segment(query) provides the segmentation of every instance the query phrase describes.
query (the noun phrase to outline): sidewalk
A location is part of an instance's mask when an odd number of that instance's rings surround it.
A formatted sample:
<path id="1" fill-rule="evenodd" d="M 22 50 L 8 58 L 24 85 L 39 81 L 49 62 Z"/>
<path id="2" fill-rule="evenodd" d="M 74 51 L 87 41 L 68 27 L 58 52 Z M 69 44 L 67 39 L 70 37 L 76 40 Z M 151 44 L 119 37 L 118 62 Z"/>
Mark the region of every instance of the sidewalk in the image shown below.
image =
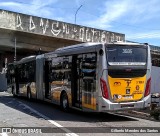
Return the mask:
<path id="1" fill-rule="evenodd" d="M 149 120 L 156 121 L 160 120 L 160 119 L 156 119 L 152 116 L 151 115 L 151 111 L 153 113 L 154 110 L 150 110 L 150 108 L 147 108 L 143 109 L 131 110 L 125 111 L 121 111 L 119 112 L 120 114 L 134 117 L 145 119 Z M 160 105 L 159 107 L 156 107 L 160 109 Z"/>
<path id="2" fill-rule="evenodd" d="M 154 120 L 160 120 L 160 94 L 158 93 L 153 93 L 155 94 L 151 94 L 151 103 L 150 107 L 143 109 L 131 110 L 119 112 L 122 114 L 130 116 L 135 117 L 146 119 L 152 120 L 156 121 Z"/>

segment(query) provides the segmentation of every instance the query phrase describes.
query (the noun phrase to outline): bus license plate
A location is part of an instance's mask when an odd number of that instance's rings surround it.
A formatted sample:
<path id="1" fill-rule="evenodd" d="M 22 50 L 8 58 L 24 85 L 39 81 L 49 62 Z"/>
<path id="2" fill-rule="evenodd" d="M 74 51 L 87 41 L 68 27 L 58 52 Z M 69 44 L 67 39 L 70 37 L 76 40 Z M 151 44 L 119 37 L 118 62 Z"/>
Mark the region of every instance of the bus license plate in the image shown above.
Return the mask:
<path id="1" fill-rule="evenodd" d="M 134 97 L 131 95 L 128 95 L 124 96 L 124 99 L 132 99 Z"/>

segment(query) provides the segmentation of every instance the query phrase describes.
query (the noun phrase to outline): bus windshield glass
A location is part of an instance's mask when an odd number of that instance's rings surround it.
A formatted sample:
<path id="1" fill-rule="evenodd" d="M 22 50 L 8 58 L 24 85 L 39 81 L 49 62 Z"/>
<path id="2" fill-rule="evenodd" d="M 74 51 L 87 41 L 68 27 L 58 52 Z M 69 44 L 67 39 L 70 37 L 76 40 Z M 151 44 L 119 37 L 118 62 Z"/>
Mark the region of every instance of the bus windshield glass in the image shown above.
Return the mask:
<path id="1" fill-rule="evenodd" d="M 142 47 L 136 46 L 137 47 L 129 46 L 124 46 L 126 45 L 121 46 L 117 45 L 118 46 L 113 45 L 108 47 L 107 48 L 107 56 L 108 64 L 111 65 L 146 65 L 147 59 L 147 48 L 145 48 L 142 44 Z"/>

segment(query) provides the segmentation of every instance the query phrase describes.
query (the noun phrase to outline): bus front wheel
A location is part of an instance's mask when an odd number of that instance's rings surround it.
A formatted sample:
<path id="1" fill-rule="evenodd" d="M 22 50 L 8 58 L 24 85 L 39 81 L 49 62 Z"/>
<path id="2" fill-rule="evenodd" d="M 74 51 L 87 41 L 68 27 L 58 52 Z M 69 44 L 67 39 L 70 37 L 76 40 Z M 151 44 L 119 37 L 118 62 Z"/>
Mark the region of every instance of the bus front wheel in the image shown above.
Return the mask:
<path id="1" fill-rule="evenodd" d="M 60 104 L 63 111 L 68 111 L 69 109 L 69 104 L 67 95 L 64 91 L 64 94 L 63 92 L 61 96 L 61 100 Z"/>
<path id="2" fill-rule="evenodd" d="M 13 97 L 16 97 L 15 91 L 13 85 L 12 87 L 12 91 Z"/>
<path id="3" fill-rule="evenodd" d="M 31 90 L 28 86 L 27 92 L 27 96 L 28 100 L 31 100 L 32 99 L 31 94 Z"/>

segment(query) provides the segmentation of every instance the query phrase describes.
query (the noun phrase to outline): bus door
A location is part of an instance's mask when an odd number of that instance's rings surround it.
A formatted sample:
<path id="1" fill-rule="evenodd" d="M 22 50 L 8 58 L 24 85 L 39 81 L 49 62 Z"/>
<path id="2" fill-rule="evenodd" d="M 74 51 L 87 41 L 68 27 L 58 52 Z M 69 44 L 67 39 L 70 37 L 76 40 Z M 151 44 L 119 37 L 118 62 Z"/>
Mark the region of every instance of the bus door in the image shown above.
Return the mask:
<path id="1" fill-rule="evenodd" d="M 81 72 L 82 82 L 82 107 L 89 110 L 96 110 L 96 62 L 97 56 L 96 58 L 96 53 L 86 53 L 88 54 L 83 54 L 83 60 L 81 68 L 82 74 Z"/>
<path id="2" fill-rule="evenodd" d="M 71 78 L 72 82 L 71 80 L 71 84 L 72 100 L 72 105 L 75 107 L 81 108 L 82 106 L 82 81 L 81 83 L 82 79 L 81 74 L 82 58 L 82 55 L 77 55 L 79 56 L 73 56 L 72 61 L 72 68 L 71 72 L 72 70 Z"/>
<path id="3" fill-rule="evenodd" d="M 51 87 L 50 82 L 50 71 L 51 65 L 51 61 L 47 60 L 45 61 L 44 72 L 45 72 L 44 75 L 45 91 L 45 98 L 47 99 L 51 99 L 51 89 L 50 85 Z"/>

